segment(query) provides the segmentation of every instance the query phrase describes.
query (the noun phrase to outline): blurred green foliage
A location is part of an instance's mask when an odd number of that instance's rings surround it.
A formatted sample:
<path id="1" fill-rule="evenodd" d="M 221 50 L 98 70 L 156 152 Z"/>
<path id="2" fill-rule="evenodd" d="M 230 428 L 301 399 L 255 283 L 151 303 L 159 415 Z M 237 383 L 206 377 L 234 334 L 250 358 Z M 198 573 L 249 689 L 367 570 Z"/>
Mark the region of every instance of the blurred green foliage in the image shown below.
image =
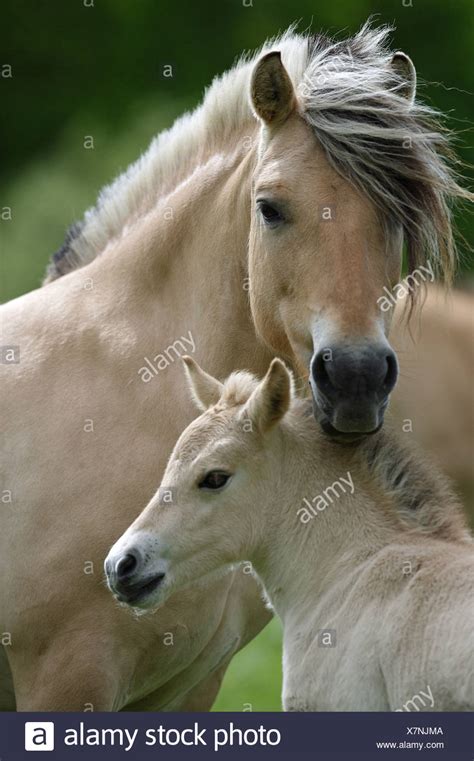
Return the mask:
<path id="1" fill-rule="evenodd" d="M 50 255 L 61 245 L 66 228 L 94 203 L 101 186 L 112 179 L 142 152 L 152 137 L 186 109 L 195 106 L 212 77 L 230 67 L 242 51 L 252 49 L 298 20 L 300 30 L 352 33 L 373 13 L 377 22 L 395 24 L 394 47 L 405 51 L 413 58 L 419 74 L 421 95 L 448 115 L 448 125 L 459 133 L 458 150 L 463 162 L 474 163 L 468 124 L 472 118 L 474 10 L 473 0 L 327 0 L 323 3 L 310 0 L 125 0 L 3 0 L 0 34 L 1 66 L 11 65 L 12 77 L 0 77 L 2 116 L 0 123 L 0 207 L 12 208 L 12 221 L 0 221 L 2 264 L 2 299 L 11 298 L 38 286 Z M 281 655 L 279 623 L 274 622 L 232 661 L 215 710 L 244 710 L 249 703 L 253 710 L 277 710 L 280 704 Z M 458 226 L 466 238 L 472 237 L 473 222 L 464 211 L 458 218 Z M 94 136 L 94 150 L 84 150 L 84 136 Z M 174 77 L 163 77 L 163 67 L 172 64 Z"/>
<path id="2" fill-rule="evenodd" d="M 215 711 L 281 711 L 282 660 L 281 641 L 281 626 L 278 620 L 274 619 L 250 644 L 234 657 L 226 673 L 222 687 L 213 709 Z"/>

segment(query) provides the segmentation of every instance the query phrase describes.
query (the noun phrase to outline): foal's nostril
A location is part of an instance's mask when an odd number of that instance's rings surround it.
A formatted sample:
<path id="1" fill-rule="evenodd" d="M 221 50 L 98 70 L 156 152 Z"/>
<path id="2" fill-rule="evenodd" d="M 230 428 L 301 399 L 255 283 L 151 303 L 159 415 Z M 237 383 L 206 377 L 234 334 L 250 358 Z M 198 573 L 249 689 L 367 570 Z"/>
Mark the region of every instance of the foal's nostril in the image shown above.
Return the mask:
<path id="1" fill-rule="evenodd" d="M 138 559 L 136 555 L 131 553 L 128 553 L 119 559 L 115 567 L 115 574 L 118 581 L 121 581 L 129 577 L 136 569 L 138 565 Z"/>

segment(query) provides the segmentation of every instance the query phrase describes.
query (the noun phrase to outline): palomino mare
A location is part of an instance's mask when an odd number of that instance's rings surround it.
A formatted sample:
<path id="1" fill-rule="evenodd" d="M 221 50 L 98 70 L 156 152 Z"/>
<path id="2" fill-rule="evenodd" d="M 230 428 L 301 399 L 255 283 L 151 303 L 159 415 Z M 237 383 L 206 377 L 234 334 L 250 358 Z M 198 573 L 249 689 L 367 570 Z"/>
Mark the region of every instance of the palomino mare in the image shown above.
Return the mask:
<path id="1" fill-rule="evenodd" d="M 240 366 L 261 375 L 276 352 L 313 386 L 316 414 L 327 433 L 349 439 L 377 428 L 396 376 L 396 359 L 386 337 L 392 313 L 381 313 L 376 299 L 400 277 L 401 245 L 405 241 L 411 268 L 427 262 L 449 277 L 454 257 L 448 202 L 466 194 L 453 179 L 435 112 L 416 102 L 414 67 L 404 54 L 389 52 L 386 30 L 367 27 L 342 43 L 288 33 L 214 82 L 201 106 L 151 143 L 150 150 L 100 195 L 97 205 L 71 231 L 50 267 L 46 286 L 3 306 L 4 345 L 13 346 L 14 362 L 2 365 L 8 407 L 3 415 L 5 448 L 0 541 L 2 660 L 2 708 L 13 708 L 11 672 L 18 710 L 209 709 L 228 661 L 270 620 L 253 579 L 236 572 L 177 596 L 157 615 L 138 620 L 114 603 L 103 582 L 102 565 L 108 550 L 152 494 L 177 437 L 194 415 L 175 358 L 190 352 L 221 378 Z"/>
<path id="2" fill-rule="evenodd" d="M 441 711 L 474 709 L 472 674 L 472 620 L 468 613 L 474 594 L 474 548 L 457 501 L 435 471 L 384 431 L 352 449 L 333 444 L 315 428 L 306 403 L 292 397 L 290 376 L 281 360 L 275 359 L 261 383 L 248 373 L 236 372 L 223 384 L 205 373 L 187 357 L 191 387 L 199 408 L 206 411 L 185 430 L 176 444 L 164 474 L 161 489 L 110 552 L 106 562 L 108 582 L 120 601 L 142 609 L 155 608 L 187 586 L 248 559 L 263 583 L 267 597 L 283 622 L 283 705 L 286 710 L 323 711 L 399 710 L 421 691 L 430 698 L 425 709 Z M 129 570 L 125 577 L 116 573 L 126 557 Z M 163 501 L 164 492 L 172 492 L 171 506 Z"/>

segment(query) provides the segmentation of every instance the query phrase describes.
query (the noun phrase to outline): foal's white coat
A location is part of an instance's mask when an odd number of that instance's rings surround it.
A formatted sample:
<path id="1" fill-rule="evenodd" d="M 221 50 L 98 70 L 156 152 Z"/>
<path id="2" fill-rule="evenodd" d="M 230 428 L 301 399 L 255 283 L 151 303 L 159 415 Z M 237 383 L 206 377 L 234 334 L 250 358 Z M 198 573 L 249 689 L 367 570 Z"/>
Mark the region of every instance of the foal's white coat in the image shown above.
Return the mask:
<path id="1" fill-rule="evenodd" d="M 192 359 L 186 358 L 194 398 L 205 412 L 186 429 L 176 444 L 163 477 L 162 488 L 173 490 L 173 505 L 160 504 L 157 494 L 111 552 L 111 557 L 135 547 L 147 558 L 142 575 L 165 572 L 164 582 L 139 605 L 152 608 L 186 585 L 238 561 L 250 560 L 284 626 L 284 709 L 294 711 L 400 710 L 422 691 L 433 696 L 423 710 L 466 710 L 474 706 L 470 669 L 472 662 L 472 604 L 474 584 L 472 545 L 455 501 L 443 481 L 395 439 L 383 432 L 360 447 L 339 448 L 321 436 L 305 404 L 292 399 L 290 375 L 280 360 L 274 360 L 264 380 L 259 383 L 247 373 L 234 373 L 223 385 L 203 372 Z M 218 490 L 201 488 L 205 476 L 211 472 L 227 482 Z M 310 519 L 301 509 L 309 503 L 319 505 Z M 334 485 L 344 477 L 353 486 L 342 491 Z M 325 492 L 330 495 L 326 509 L 315 498 Z"/>

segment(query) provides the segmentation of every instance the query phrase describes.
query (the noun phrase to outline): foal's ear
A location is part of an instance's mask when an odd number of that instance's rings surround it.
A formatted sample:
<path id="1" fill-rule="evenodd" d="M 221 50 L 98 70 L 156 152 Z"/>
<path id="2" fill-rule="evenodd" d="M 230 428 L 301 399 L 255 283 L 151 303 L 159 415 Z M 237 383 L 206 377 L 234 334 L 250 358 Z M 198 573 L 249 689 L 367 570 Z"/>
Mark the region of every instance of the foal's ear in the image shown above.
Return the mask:
<path id="1" fill-rule="evenodd" d="M 409 56 L 400 51 L 395 53 L 392 58 L 391 65 L 395 72 L 403 79 L 405 83 L 400 90 L 400 94 L 404 96 L 408 100 L 410 104 L 413 104 L 416 94 L 416 88 L 417 80 L 416 71 L 413 63 Z"/>
<path id="2" fill-rule="evenodd" d="M 274 358 L 266 375 L 251 395 L 242 412 L 242 416 L 251 421 L 262 433 L 267 431 L 282 419 L 289 408 L 291 400 L 292 382 L 290 374 L 283 362 Z"/>
<path id="3" fill-rule="evenodd" d="M 288 73 L 282 63 L 280 52 L 274 51 L 262 57 L 257 63 L 252 75 L 251 84 L 251 97 L 253 106 L 256 113 L 266 124 L 272 125 L 282 123 L 296 107 L 296 99 L 294 89 Z"/>
<path id="4" fill-rule="evenodd" d="M 203 371 L 197 363 L 189 356 L 182 356 L 189 387 L 194 401 L 199 410 L 205 411 L 211 406 L 217 403 L 221 397 L 223 390 L 223 384 L 212 376 Z"/>

